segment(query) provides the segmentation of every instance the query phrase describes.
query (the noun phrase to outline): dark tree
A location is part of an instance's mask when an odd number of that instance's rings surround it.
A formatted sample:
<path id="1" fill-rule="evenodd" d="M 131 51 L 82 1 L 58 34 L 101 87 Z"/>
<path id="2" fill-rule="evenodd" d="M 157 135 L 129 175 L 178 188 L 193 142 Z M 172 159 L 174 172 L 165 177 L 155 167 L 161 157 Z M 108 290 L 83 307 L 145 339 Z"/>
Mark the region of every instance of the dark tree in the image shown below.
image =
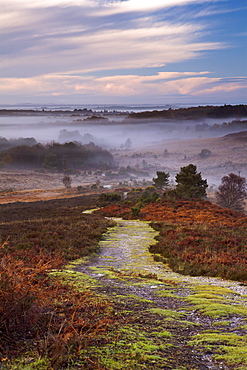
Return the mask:
<path id="1" fill-rule="evenodd" d="M 221 184 L 218 188 L 218 190 L 215 195 L 217 200 L 218 205 L 227 208 L 234 210 L 240 211 L 244 211 L 244 202 L 247 196 L 246 187 L 246 180 L 245 178 L 232 173 L 231 172 L 228 176 L 224 176 L 221 180 Z"/>
<path id="2" fill-rule="evenodd" d="M 176 175 L 176 179 L 175 177 L 177 183 L 176 188 L 176 193 L 179 197 L 192 199 L 197 198 L 202 198 L 206 196 L 207 180 L 203 180 L 201 175 L 202 174 L 197 172 L 197 167 L 192 164 L 187 165 L 189 166 L 182 167 L 180 168 L 180 172 Z"/>
<path id="3" fill-rule="evenodd" d="M 57 169 L 58 162 L 57 155 L 51 152 L 50 152 L 45 155 L 43 163 L 43 167 L 50 170 L 54 170 Z"/>
<path id="4" fill-rule="evenodd" d="M 161 189 L 166 186 L 169 186 L 169 180 L 170 174 L 162 171 L 157 171 L 156 174 L 157 174 L 157 178 L 153 178 L 154 185 L 157 189 Z"/>
<path id="5" fill-rule="evenodd" d="M 202 149 L 200 153 L 199 152 L 199 157 L 203 159 L 212 156 L 212 152 L 210 150 L 206 149 Z"/>
<path id="6" fill-rule="evenodd" d="M 70 176 L 66 175 L 65 174 L 62 180 L 62 181 L 64 185 L 67 189 L 71 188 L 71 184 L 72 180 Z"/>

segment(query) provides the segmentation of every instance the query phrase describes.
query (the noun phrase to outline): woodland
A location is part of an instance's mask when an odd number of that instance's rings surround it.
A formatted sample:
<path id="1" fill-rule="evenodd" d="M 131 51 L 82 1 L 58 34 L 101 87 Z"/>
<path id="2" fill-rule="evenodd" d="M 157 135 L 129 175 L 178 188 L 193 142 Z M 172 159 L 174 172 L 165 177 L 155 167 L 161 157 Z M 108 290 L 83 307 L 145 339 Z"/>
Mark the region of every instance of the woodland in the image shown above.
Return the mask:
<path id="1" fill-rule="evenodd" d="M 34 145 L 16 145 L 6 150 L 3 150 L 0 154 L 0 165 L 14 168 L 43 170 L 56 171 L 64 171 L 70 169 L 69 171 L 99 168 L 109 168 L 113 161 L 112 155 L 106 150 L 92 143 L 84 145 L 74 142 L 64 143 L 64 144 L 54 142 L 44 145 L 37 143 Z M 16 141 L 26 141 L 20 139 Z M 29 141 L 33 144 L 31 138 Z M 28 139 L 26 139 L 26 140 L 28 144 Z"/>

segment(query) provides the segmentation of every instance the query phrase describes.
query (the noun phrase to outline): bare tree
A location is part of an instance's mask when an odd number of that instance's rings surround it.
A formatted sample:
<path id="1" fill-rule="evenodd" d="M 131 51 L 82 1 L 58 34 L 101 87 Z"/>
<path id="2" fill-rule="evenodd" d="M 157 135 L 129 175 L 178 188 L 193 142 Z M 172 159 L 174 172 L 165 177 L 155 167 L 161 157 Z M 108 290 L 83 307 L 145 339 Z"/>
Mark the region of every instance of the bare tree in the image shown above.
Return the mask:
<path id="1" fill-rule="evenodd" d="M 221 180 L 221 184 L 218 188 L 218 190 L 215 195 L 217 200 L 217 204 L 223 207 L 242 212 L 244 211 L 244 202 L 247 196 L 246 187 L 246 179 L 236 174 L 231 173 L 227 176 L 224 176 Z"/>

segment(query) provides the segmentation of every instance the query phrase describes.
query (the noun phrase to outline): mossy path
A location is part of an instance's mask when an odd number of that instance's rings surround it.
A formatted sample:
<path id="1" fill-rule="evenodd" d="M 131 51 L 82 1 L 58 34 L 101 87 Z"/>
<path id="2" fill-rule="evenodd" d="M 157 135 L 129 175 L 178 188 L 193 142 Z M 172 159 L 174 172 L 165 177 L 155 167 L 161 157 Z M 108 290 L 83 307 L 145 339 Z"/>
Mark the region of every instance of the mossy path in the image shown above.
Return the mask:
<path id="1" fill-rule="evenodd" d="M 82 262 L 70 266 L 78 275 L 79 282 L 83 282 L 83 288 L 89 287 L 98 293 L 98 297 L 104 297 L 111 302 L 116 319 L 114 326 L 110 327 L 107 335 L 82 353 L 82 358 L 90 358 L 89 363 L 85 360 L 83 368 L 90 369 L 92 359 L 101 364 L 101 368 L 114 370 L 121 369 L 155 369 L 190 370 L 247 369 L 247 288 L 237 283 L 219 279 L 183 276 L 172 272 L 164 263 L 154 261 L 153 257 L 148 251 L 148 246 L 155 243 L 156 232 L 144 221 L 115 219 L 117 226 L 109 229 L 100 243 L 100 254 Z"/>

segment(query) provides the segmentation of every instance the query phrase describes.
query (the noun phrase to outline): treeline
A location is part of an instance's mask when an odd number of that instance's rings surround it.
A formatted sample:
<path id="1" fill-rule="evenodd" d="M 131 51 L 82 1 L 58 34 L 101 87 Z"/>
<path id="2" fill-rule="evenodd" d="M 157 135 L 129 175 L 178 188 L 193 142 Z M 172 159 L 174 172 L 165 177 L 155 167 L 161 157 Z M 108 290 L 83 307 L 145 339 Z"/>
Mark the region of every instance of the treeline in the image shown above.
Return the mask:
<path id="1" fill-rule="evenodd" d="M 18 146 L 24 145 L 28 146 L 32 146 L 36 144 L 38 144 L 37 143 L 36 139 L 32 137 L 28 138 L 23 138 L 23 137 L 16 139 L 9 139 L 9 140 L 4 137 L 0 137 L 0 152 L 1 152 L 13 147 Z"/>
<path id="2" fill-rule="evenodd" d="M 167 110 L 158 111 L 156 110 L 152 111 L 148 111 L 136 113 L 132 113 L 128 115 L 127 119 L 149 119 L 153 118 L 164 119 L 188 119 L 211 118 L 216 118 L 239 117 L 247 117 L 247 105 L 234 105 L 236 106 L 228 105 L 222 106 L 204 106 L 185 108 L 174 109 L 170 108 Z"/>
<path id="3" fill-rule="evenodd" d="M 6 167 L 11 167 L 25 169 L 45 169 L 53 171 L 76 170 L 82 170 L 90 168 L 97 168 L 108 169 L 113 163 L 113 157 L 108 151 L 101 148 L 93 143 L 83 145 L 78 143 L 72 142 L 62 144 L 55 142 L 44 145 L 38 143 L 31 146 L 25 145 L 21 145 L 10 148 L 0 153 L 0 165 Z"/>

